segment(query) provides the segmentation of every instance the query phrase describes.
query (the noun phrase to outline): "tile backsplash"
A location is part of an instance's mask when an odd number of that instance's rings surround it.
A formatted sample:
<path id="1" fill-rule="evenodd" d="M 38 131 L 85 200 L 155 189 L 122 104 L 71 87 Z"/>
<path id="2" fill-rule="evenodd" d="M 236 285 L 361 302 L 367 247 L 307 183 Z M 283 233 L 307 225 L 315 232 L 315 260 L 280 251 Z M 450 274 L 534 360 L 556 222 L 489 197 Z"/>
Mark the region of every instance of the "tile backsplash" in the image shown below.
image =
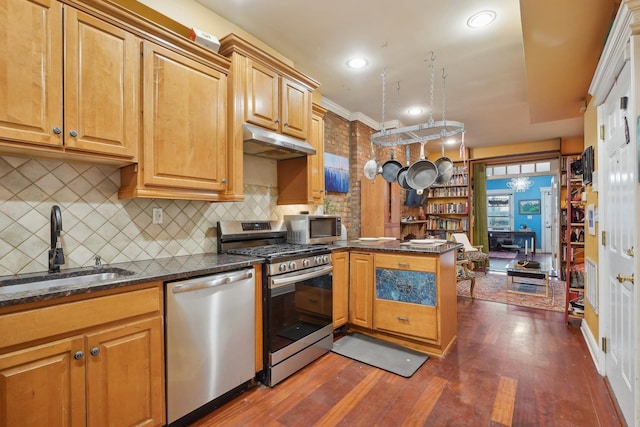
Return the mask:
<path id="1" fill-rule="evenodd" d="M 45 271 L 48 267 L 48 251 L 50 247 L 50 214 L 53 204 L 61 207 L 63 230 L 60 237 L 66 260 L 63 269 L 93 265 L 95 256 L 99 255 L 105 264 L 212 252 L 216 252 L 216 221 L 221 220 L 276 219 L 287 213 L 296 213 L 303 209 L 314 211 L 314 207 L 305 205 L 277 206 L 277 188 L 261 185 L 245 184 L 245 201 L 213 203 L 196 201 L 153 199 L 120 200 L 117 195 L 120 184 L 120 171 L 115 167 L 53 160 L 0 156 L 0 276 Z M 152 224 L 153 208 L 163 208 L 163 224 Z"/>

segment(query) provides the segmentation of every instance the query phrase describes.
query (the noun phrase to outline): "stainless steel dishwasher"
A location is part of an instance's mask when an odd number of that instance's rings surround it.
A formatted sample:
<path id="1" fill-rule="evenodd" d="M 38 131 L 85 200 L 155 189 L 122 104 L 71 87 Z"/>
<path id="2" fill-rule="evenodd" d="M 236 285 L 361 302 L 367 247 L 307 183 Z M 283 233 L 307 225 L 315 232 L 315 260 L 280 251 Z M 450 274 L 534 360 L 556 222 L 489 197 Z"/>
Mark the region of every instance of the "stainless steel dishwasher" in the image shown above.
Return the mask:
<path id="1" fill-rule="evenodd" d="M 167 420 L 171 423 L 254 378 L 255 373 L 255 272 L 252 268 L 166 284 Z"/>

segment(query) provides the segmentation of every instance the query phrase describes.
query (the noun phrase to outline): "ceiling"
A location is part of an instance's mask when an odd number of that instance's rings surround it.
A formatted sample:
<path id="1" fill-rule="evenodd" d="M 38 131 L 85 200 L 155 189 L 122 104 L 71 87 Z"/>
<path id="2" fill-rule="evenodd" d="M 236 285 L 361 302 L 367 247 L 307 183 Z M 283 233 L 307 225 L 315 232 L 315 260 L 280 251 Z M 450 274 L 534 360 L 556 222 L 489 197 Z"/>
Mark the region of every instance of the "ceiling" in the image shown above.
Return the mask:
<path id="1" fill-rule="evenodd" d="M 324 105 L 350 119 L 366 117 L 376 123 L 397 121 L 404 127 L 429 121 L 431 106 L 431 51 L 435 56 L 435 74 L 432 118 L 437 121 L 443 119 L 443 92 L 445 119 L 464 122 L 466 147 L 491 146 L 582 135 L 585 99 L 608 29 L 618 7 L 620 0 L 403 0 L 377 0 L 370 2 L 351 0 L 300 1 L 282 0 L 196 0 L 212 11 L 255 36 L 292 61 L 296 69 L 319 81 Z M 495 10 L 497 17 L 490 26 L 480 29 L 469 28 L 465 23 L 472 14 L 485 9 Z M 355 55 L 365 56 L 369 66 L 356 71 L 347 68 L 346 61 Z M 408 107 L 422 106 L 424 114 L 413 117 L 407 114 Z M 443 67 L 447 77 L 443 81 Z"/>

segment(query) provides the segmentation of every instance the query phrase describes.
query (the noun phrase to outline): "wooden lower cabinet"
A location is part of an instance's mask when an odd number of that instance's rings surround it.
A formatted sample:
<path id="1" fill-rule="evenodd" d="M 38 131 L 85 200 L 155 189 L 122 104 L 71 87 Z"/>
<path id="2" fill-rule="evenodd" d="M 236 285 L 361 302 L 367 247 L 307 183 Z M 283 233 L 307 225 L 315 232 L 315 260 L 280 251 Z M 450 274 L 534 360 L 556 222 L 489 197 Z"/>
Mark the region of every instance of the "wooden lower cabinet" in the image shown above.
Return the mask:
<path id="1" fill-rule="evenodd" d="M 147 288 L 111 295 L 29 309 L 0 315 L 0 426 L 97 426 L 108 425 L 131 426 L 136 425 L 153 426 L 165 424 L 164 366 L 164 339 L 162 309 L 162 285 L 159 281 Z M 10 332 L 17 324 L 22 325 L 20 334 Z"/>
<path id="2" fill-rule="evenodd" d="M 333 326 L 335 330 L 348 322 L 349 306 L 348 308 L 349 298 L 349 252 L 337 252 L 332 255 L 333 263 Z"/>
<path id="3" fill-rule="evenodd" d="M 457 303 L 455 273 L 455 250 L 437 255 L 409 255 L 405 253 L 394 253 L 376 252 L 368 253 L 352 252 L 350 262 L 350 313 L 349 322 L 351 329 L 437 356 L 443 355 L 456 337 L 457 325 Z"/>

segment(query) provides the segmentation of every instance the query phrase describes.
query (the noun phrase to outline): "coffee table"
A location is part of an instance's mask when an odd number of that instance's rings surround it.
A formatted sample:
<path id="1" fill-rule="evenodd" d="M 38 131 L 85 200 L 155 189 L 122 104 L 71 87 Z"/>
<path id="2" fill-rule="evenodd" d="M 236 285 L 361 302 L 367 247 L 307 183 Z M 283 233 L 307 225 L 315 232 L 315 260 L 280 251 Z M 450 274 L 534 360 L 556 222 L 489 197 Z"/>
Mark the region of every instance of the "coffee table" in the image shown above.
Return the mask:
<path id="1" fill-rule="evenodd" d="M 506 279 L 506 291 L 512 293 L 524 294 L 533 296 L 548 297 L 549 291 L 549 270 L 547 265 L 541 262 L 538 268 L 526 268 L 518 264 L 518 260 L 512 260 L 506 267 L 507 274 Z M 513 279 L 517 277 L 521 279 L 540 279 L 544 280 L 545 291 L 544 295 L 536 293 L 509 289 L 509 278 L 511 278 L 511 283 L 528 284 L 538 286 L 543 286 L 542 284 L 530 282 L 520 281 L 517 282 Z"/>

